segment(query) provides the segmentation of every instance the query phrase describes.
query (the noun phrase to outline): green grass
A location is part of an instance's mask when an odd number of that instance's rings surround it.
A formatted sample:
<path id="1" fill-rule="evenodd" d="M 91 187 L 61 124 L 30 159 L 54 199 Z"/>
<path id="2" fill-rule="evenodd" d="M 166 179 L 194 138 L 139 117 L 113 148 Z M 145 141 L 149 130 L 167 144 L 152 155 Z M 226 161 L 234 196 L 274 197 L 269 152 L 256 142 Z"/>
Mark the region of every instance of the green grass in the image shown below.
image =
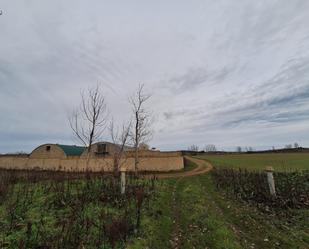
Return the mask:
<path id="1" fill-rule="evenodd" d="M 127 248 L 133 249 L 140 249 L 149 248 L 153 249 L 172 248 L 172 241 L 176 223 L 178 223 L 180 236 L 179 237 L 180 248 L 185 248 L 189 249 L 194 248 L 218 248 L 233 249 L 242 248 L 232 231 L 226 226 L 224 217 L 219 217 L 215 206 L 206 197 L 202 178 L 198 177 L 192 177 L 178 180 L 176 179 L 161 180 L 157 186 L 158 196 L 151 203 L 151 209 L 147 211 L 143 218 L 143 230 L 140 235 L 140 239 L 135 239 L 129 244 Z M 175 196 L 173 196 L 173 190 L 175 190 Z M 176 203 L 173 203 L 174 199 Z"/>
<path id="2" fill-rule="evenodd" d="M 308 248 L 309 241 L 308 210 L 297 210 L 291 211 L 293 215 L 289 217 L 279 217 L 263 213 L 251 205 L 227 198 L 223 192 L 219 192 L 214 186 L 211 175 L 207 174 L 177 180 L 173 179 L 165 180 L 161 180 L 157 190 L 158 196 L 151 204 L 150 210 L 146 212 L 143 219 L 144 229 L 140 235 L 140 239 L 134 239 L 127 248 L 141 249 L 146 248 L 172 248 L 171 242 L 175 225 L 178 222 L 180 234 L 179 239 L 180 248 L 186 249 L 197 248 L 227 249 L 250 248 L 260 248 L 303 249 Z M 173 205 L 173 198 L 175 197 L 176 206 Z M 173 196 L 173 190 L 175 190 L 175 196 Z"/>
<path id="3" fill-rule="evenodd" d="M 183 171 L 191 171 L 195 169 L 196 167 L 197 169 L 197 165 L 191 161 L 185 158 L 184 159 L 184 167 Z"/>
<path id="4" fill-rule="evenodd" d="M 282 171 L 305 170 L 309 170 L 309 153 L 267 153 L 263 154 L 243 154 L 221 155 L 207 155 L 197 156 L 197 158 L 204 159 L 210 162 L 217 167 L 221 167 L 244 168 L 250 170 L 264 170 L 266 166 L 271 166 L 277 171 Z"/>
<path id="5" fill-rule="evenodd" d="M 247 203 L 232 199 L 223 192 L 216 189 L 210 174 L 184 178 L 160 180 L 157 186 L 157 196 L 151 203 L 150 208 L 144 215 L 144 229 L 138 240 L 134 239 L 127 248 L 141 249 L 144 248 L 172 248 L 172 241 L 175 229 L 178 225 L 179 231 L 179 242 L 180 248 L 188 249 L 195 248 L 231 249 L 244 248 L 280 248 L 284 249 L 297 248 L 302 249 L 309 248 L 309 226 L 308 224 L 309 210 L 289 210 L 289 216 L 279 216 L 269 213 L 265 213 L 253 206 Z"/>
<path id="6" fill-rule="evenodd" d="M 10 186 L 9 192 L 6 196 L 0 203 L 0 248 L 12 249 L 19 248 L 93 248 L 112 248 L 110 240 L 112 238 L 105 232 L 110 224 L 125 217 L 129 225 L 132 229 L 127 233 L 129 239 L 134 238 L 133 227 L 136 223 L 137 206 L 134 192 L 126 196 L 119 195 L 119 182 L 113 183 L 113 179 L 95 179 L 82 179 L 57 182 L 57 180 L 33 182 L 29 181 L 20 181 Z M 117 239 L 115 248 L 123 248 L 123 236 L 121 239 Z M 135 187 L 141 184 L 133 179 L 130 187 Z M 150 195 L 150 185 L 144 187 L 145 193 Z M 147 180 L 143 180 L 144 184 L 151 183 Z M 143 200 L 148 203 L 148 196 Z"/>
<path id="7" fill-rule="evenodd" d="M 288 218 L 264 213 L 253 206 L 230 198 L 222 191 L 216 189 L 210 174 L 206 174 L 185 178 L 158 180 L 155 185 L 154 194 L 144 202 L 142 212 L 140 229 L 135 233 L 130 235 L 125 247 L 129 249 L 152 249 L 171 248 L 176 235 L 179 242 L 179 248 L 186 249 L 198 248 L 225 249 L 258 248 L 307 249 L 309 242 L 308 210 L 291 210 Z M 71 209 L 62 202 L 68 200 L 73 201 L 77 187 L 86 190 L 84 180 L 78 180 L 75 185 L 70 185 L 72 189 L 66 192 L 69 196 L 62 196 L 58 193 L 46 187 L 44 181 L 30 185 L 31 189 L 27 191 L 27 183 L 17 183 L 4 202 L 0 203 L 0 240 L 7 242 L 5 248 L 18 248 L 20 241 L 27 237 L 27 223 L 31 221 L 34 235 L 46 239 L 55 240 L 55 234 L 61 235 L 61 228 L 58 223 L 62 220 L 70 218 Z M 90 200 L 75 219 L 83 218 L 97 222 L 101 219 L 110 219 L 110 216 L 119 216 L 122 212 L 113 205 L 101 203 L 95 199 Z M 84 243 L 81 248 L 98 248 L 92 241 L 100 235 L 98 228 L 92 226 L 81 234 L 88 243 Z M 17 202 L 19 203 L 18 208 L 14 213 L 14 227 L 10 229 L 10 215 L 7 208 Z M 210 160 L 207 155 L 206 159 L 212 162 L 217 160 L 218 165 L 223 165 L 223 156 L 214 156 Z M 193 169 L 197 166 L 187 160 L 185 170 Z M 31 235 L 28 245 L 35 245 L 36 238 Z M 90 187 L 94 195 L 102 185 Z M 257 162 L 253 169 L 262 169 Z M 28 198 L 22 192 L 31 193 Z M 256 155 L 245 155 L 247 159 Z M 230 156 L 224 156 L 225 161 Z M 105 248 L 111 248 L 107 243 Z M 134 212 L 130 215 L 134 219 Z M 232 162 L 236 165 L 237 159 Z M 40 229 L 40 233 L 35 232 Z M 120 244 L 117 248 L 122 248 Z M 89 236 L 88 240 L 85 236 Z"/>
<path id="8" fill-rule="evenodd" d="M 159 181 L 156 186 L 156 195 L 152 197 L 152 199 L 149 204 L 150 209 L 144 209 L 144 213 L 142 217 L 141 228 L 138 239 L 132 239 L 128 244 L 126 248 L 131 249 L 140 249 L 149 248 L 153 249 L 170 248 L 170 240 L 173 229 L 173 211 L 171 207 L 172 200 L 172 196 L 171 191 L 176 180 L 172 179 L 165 181 Z"/>

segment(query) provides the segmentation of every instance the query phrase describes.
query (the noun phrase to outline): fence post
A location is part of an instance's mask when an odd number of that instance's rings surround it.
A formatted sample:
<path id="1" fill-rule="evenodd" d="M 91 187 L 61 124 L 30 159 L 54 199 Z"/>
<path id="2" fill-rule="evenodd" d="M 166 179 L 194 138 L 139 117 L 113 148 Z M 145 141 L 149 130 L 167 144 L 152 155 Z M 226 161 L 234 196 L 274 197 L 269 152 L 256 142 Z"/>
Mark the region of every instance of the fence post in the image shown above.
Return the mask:
<path id="1" fill-rule="evenodd" d="M 276 196 L 275 183 L 273 175 L 273 171 L 274 171 L 272 167 L 271 166 L 267 166 L 265 170 L 267 175 L 267 179 L 269 187 L 270 193 L 272 196 Z"/>
<path id="2" fill-rule="evenodd" d="M 120 169 L 121 173 L 121 194 L 125 194 L 126 188 L 126 169 L 124 168 L 122 168 Z"/>

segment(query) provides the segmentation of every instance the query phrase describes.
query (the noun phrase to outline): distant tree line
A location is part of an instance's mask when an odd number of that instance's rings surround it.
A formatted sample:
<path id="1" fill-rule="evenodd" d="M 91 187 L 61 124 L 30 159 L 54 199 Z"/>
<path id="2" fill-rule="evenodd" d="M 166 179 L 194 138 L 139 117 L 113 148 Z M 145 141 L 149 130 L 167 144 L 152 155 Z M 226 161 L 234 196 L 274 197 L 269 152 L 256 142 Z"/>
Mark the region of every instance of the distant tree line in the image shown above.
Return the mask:
<path id="1" fill-rule="evenodd" d="M 208 144 L 201 149 L 200 149 L 198 145 L 194 144 L 190 145 L 187 150 L 189 151 L 196 152 L 219 152 L 214 144 Z M 256 151 L 252 146 L 247 146 L 241 147 L 243 146 L 238 146 L 235 148 L 235 152 L 239 153 L 246 152 L 248 153 Z M 297 149 L 302 147 L 296 142 L 293 144 L 287 144 L 282 148 L 287 149 Z M 272 146 L 271 150 L 276 150 L 275 146 Z"/>

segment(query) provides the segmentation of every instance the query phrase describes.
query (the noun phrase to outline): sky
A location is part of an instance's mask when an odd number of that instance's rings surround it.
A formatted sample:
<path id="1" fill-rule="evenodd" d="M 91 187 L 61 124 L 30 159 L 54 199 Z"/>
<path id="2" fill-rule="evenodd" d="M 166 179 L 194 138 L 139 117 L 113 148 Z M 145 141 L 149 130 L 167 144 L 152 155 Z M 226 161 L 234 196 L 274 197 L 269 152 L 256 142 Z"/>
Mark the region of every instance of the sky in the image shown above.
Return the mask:
<path id="1" fill-rule="evenodd" d="M 110 115 L 119 123 L 131 118 L 131 109 L 128 100 L 139 84 L 143 83 L 147 92 L 152 95 L 145 107 L 153 113 L 153 138 L 148 144 L 162 150 L 186 149 L 194 143 L 202 149 L 206 144 L 215 144 L 219 150 L 235 150 L 235 146 L 251 146 L 255 149 L 266 149 L 296 142 L 305 147 L 309 145 L 309 0 L 262 0 L 258 1 L 238 0 L 147 1 L 63 0 L 44 1 L 38 0 L 0 0 L 0 87 L 0 153 L 23 151 L 30 152 L 39 145 L 45 143 L 76 144 L 68 123 L 68 117 L 74 108 L 80 104 L 80 92 L 98 84 L 106 99 Z M 108 132 L 101 139 L 110 140 Z"/>

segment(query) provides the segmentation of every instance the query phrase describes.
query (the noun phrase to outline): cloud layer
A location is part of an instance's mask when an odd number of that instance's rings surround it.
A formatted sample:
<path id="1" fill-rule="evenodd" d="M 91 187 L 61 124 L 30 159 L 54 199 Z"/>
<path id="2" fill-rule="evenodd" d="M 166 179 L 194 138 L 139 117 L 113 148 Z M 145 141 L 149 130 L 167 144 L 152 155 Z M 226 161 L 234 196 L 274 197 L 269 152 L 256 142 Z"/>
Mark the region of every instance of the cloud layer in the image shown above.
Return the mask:
<path id="1" fill-rule="evenodd" d="M 90 3 L 83 1 L 23 1 L 11 0 L 0 4 L 3 13 L 0 17 L 0 153 L 24 150 L 30 151 L 39 144 L 47 142 L 74 143 L 67 121 L 67 115 L 80 102 L 80 91 L 99 83 L 107 98 L 110 112 L 117 121 L 131 117 L 127 100 L 139 83 L 145 83 L 148 90 L 153 95 L 148 105 L 155 115 L 153 146 L 163 149 L 183 149 L 194 143 L 202 147 L 210 142 L 223 149 L 232 149 L 238 145 L 260 148 L 279 146 L 297 141 L 301 145 L 309 147 L 309 2 L 305 0 L 231 1 L 156 1 L 151 3 L 143 1 L 94 1 Z"/>

